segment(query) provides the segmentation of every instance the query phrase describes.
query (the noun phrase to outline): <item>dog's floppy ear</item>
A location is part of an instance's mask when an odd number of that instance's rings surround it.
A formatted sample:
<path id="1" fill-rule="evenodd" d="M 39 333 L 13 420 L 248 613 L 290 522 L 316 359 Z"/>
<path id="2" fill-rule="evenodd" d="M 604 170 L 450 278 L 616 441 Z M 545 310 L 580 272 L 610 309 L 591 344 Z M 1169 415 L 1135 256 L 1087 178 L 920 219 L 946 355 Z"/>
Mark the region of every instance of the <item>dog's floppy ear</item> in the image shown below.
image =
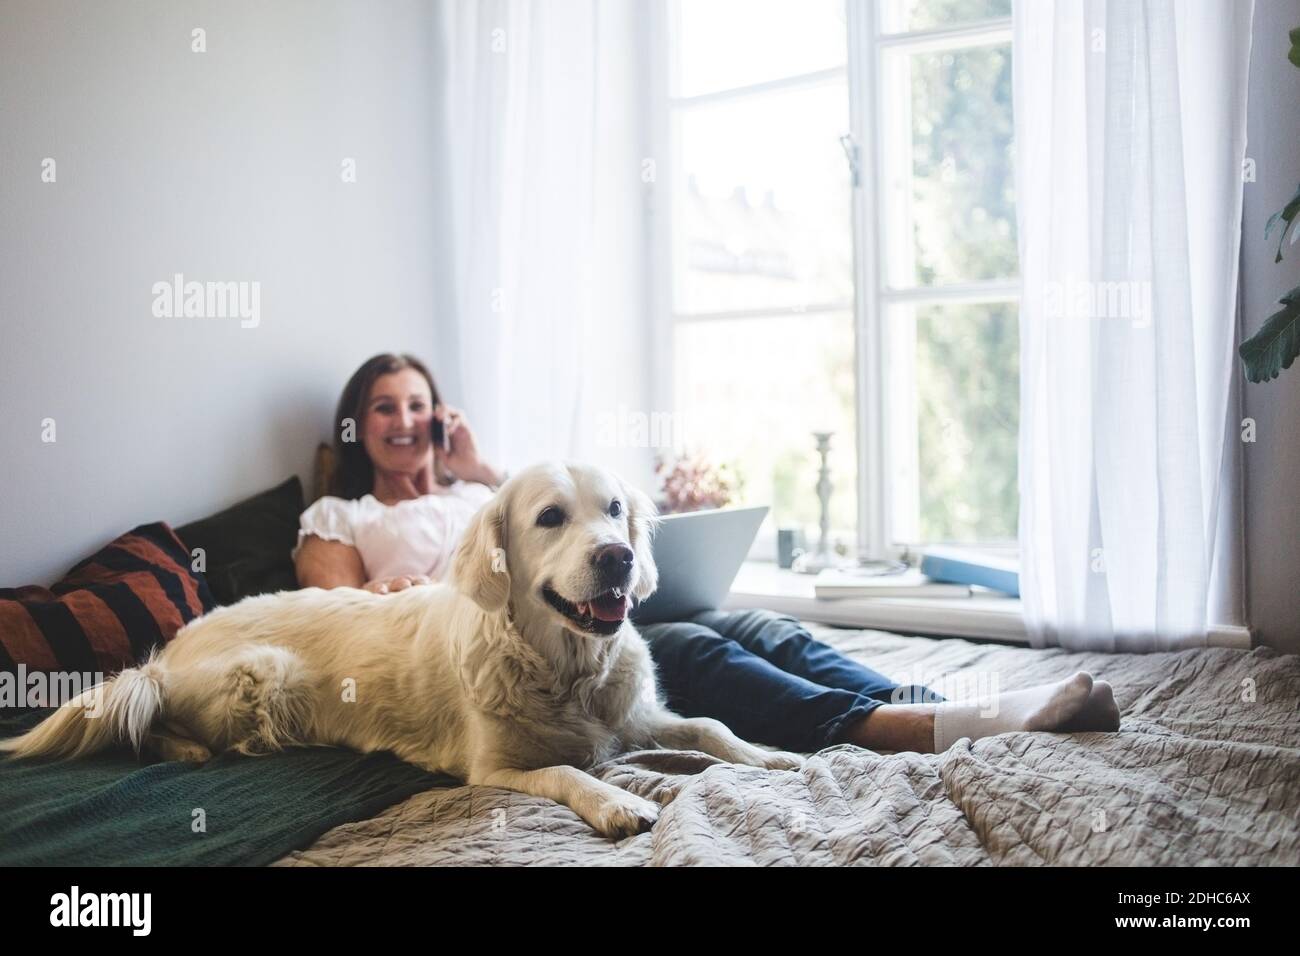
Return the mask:
<path id="1" fill-rule="evenodd" d="M 505 498 L 499 491 L 494 498 L 477 512 L 463 536 L 454 557 L 452 575 L 458 588 L 487 612 L 500 611 L 506 604 L 510 590 L 506 545 L 507 532 Z"/>
<path id="2" fill-rule="evenodd" d="M 652 500 L 640 490 L 624 483 L 625 496 L 628 503 L 629 544 L 633 547 L 635 564 L 638 570 L 637 582 L 632 592 L 639 601 L 644 601 L 656 590 L 658 582 L 658 571 L 653 559 L 652 540 L 659 523 L 658 511 Z"/>

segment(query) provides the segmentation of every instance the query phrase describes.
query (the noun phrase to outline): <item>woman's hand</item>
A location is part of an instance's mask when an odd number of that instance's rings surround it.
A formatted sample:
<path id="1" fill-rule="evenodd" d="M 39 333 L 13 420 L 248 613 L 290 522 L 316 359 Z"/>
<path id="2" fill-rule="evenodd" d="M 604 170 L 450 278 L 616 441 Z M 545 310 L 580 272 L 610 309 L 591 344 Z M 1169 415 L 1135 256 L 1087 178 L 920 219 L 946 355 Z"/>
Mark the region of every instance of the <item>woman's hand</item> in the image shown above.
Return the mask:
<path id="1" fill-rule="evenodd" d="M 435 445 L 434 451 L 449 471 L 458 479 L 478 482 L 494 486 L 500 483 L 497 473 L 480 458 L 473 432 L 461 410 L 440 403 L 434 410 L 434 417 L 442 422 L 445 435 L 446 448 Z"/>
<path id="2" fill-rule="evenodd" d="M 376 594 L 386 594 L 398 592 L 414 586 L 429 585 L 433 583 L 429 577 L 424 575 L 409 575 L 383 579 L 372 580 L 363 585 L 363 589 Z"/>

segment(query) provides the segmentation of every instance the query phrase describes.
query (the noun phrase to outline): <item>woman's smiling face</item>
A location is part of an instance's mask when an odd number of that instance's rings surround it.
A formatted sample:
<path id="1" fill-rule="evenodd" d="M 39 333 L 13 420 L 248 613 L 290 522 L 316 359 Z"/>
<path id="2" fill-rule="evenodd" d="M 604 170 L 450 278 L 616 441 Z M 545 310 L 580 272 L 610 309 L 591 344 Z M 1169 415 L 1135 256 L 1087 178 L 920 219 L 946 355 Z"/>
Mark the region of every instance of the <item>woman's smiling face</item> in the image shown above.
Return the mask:
<path id="1" fill-rule="evenodd" d="M 360 430 L 364 447 L 377 471 L 414 472 L 424 465 L 430 452 L 433 405 L 429 386 L 423 375 L 412 367 L 377 377 L 367 401 Z"/>

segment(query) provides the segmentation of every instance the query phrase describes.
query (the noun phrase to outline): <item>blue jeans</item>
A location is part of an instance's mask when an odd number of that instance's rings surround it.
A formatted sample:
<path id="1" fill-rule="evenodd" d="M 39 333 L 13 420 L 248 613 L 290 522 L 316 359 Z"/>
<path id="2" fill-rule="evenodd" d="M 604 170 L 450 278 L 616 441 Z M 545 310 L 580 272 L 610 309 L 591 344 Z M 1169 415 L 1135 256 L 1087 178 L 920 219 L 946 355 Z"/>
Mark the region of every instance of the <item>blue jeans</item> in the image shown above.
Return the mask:
<path id="1" fill-rule="evenodd" d="M 649 646 L 668 708 L 685 717 L 711 717 L 722 722 L 743 739 L 807 754 L 845 741 L 851 727 L 874 709 L 886 703 L 938 702 L 945 698 L 921 685 L 900 685 L 814 639 L 797 619 L 764 610 L 703 611 L 684 621 L 644 625 L 637 627 Z"/>

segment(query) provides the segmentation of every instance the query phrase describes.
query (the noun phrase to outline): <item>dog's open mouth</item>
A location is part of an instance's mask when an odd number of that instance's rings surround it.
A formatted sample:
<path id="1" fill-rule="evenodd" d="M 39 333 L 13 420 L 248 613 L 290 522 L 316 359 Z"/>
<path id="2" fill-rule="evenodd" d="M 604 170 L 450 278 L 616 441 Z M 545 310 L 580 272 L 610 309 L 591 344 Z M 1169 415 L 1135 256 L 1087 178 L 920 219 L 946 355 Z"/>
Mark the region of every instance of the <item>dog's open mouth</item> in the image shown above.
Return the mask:
<path id="1" fill-rule="evenodd" d="M 570 602 L 548 586 L 543 586 L 543 594 L 548 603 L 582 630 L 603 635 L 611 635 L 621 627 L 631 607 L 632 596 L 629 590 L 618 588 L 611 589 L 582 602 Z"/>

